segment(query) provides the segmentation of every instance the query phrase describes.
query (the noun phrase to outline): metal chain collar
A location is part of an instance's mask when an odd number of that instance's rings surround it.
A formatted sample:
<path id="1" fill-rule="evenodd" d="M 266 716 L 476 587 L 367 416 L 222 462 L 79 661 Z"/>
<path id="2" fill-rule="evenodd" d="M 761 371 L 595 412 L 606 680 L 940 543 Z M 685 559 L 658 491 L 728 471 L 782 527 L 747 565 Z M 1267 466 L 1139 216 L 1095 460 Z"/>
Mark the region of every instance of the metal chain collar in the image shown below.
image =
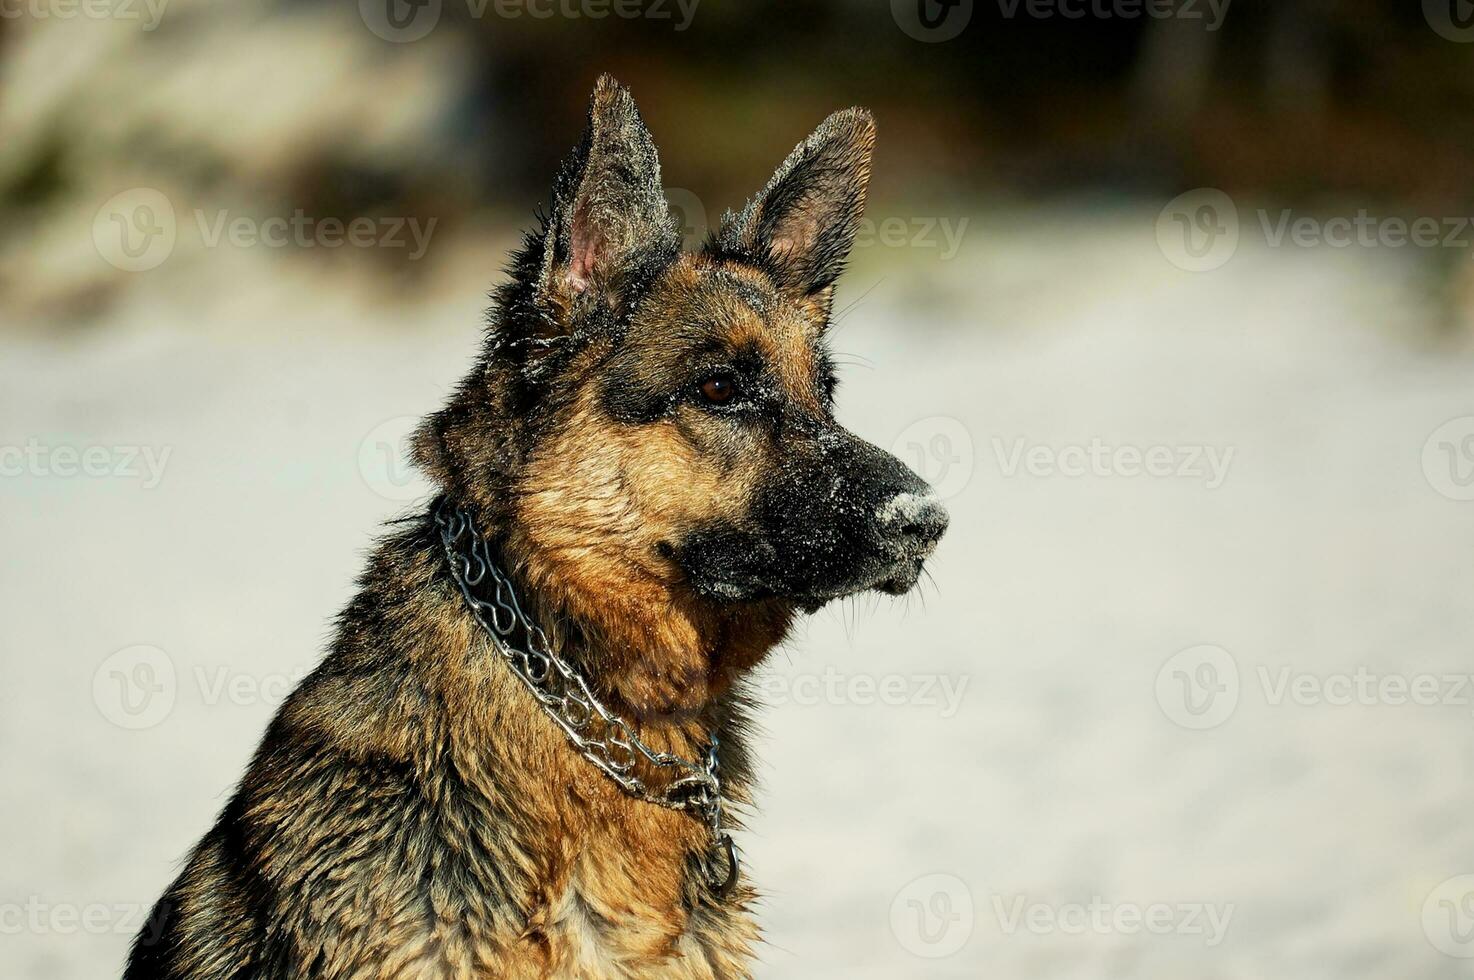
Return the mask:
<path id="1" fill-rule="evenodd" d="M 472 614 L 509 667 L 575 747 L 589 761 L 633 797 L 670 809 L 690 812 L 706 825 L 712 840 L 705 867 L 708 881 L 719 896 L 728 896 L 737 881 L 739 868 L 736 850 L 730 834 L 722 829 L 721 783 L 718 774 L 718 740 L 714 733 L 702 764 L 647 747 L 627 723 L 604 707 L 580 672 L 553 650 L 543 629 L 523 611 L 512 584 L 492 558 L 487 543 L 467 512 L 442 497 L 432 511 L 453 575 Z M 661 793 L 650 790 L 635 769 L 640 757 L 653 766 L 679 773 Z M 519 646 L 513 638 L 520 632 L 525 642 Z"/>

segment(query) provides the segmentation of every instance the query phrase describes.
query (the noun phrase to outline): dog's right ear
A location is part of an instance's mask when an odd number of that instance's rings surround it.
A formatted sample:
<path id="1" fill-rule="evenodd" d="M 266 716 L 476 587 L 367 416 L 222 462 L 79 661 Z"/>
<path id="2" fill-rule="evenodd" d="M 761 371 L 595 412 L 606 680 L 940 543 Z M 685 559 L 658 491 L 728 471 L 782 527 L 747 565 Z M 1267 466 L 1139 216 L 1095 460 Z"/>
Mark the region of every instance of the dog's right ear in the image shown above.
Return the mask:
<path id="1" fill-rule="evenodd" d="M 677 225 L 664 198 L 657 149 L 628 90 L 607 73 L 598 79 L 590 102 L 587 125 L 581 141 L 563 165 L 555 181 L 537 283 L 538 302 L 545 312 L 565 311 L 589 296 L 616 309 L 628 298 L 630 274 L 647 265 L 652 253 L 666 262 L 681 247 Z"/>

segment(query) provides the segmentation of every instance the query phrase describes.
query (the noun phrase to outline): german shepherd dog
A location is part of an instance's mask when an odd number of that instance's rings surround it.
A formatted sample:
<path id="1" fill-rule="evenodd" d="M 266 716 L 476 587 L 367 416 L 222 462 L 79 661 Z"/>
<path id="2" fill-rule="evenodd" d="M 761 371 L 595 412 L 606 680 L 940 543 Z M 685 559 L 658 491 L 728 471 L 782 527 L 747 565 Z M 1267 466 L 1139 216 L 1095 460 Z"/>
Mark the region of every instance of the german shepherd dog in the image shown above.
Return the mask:
<path id="1" fill-rule="evenodd" d="M 628 91 L 607 75 L 596 83 L 583 138 L 557 174 L 546 213 L 512 258 L 479 358 L 446 403 L 417 429 L 411 454 L 440 494 L 425 514 L 404 519 L 376 549 L 324 662 L 285 700 L 234 795 L 134 942 L 125 980 L 277 980 L 281 978 L 731 978 L 748 976 L 757 938 L 753 891 L 729 842 L 730 806 L 751 804 L 743 676 L 783 639 L 797 613 L 858 592 L 907 593 L 946 527 L 948 517 L 927 485 L 896 459 L 839 427 L 832 414 L 835 379 L 825 340 L 833 294 L 862 212 L 875 133 L 871 114 L 857 107 L 835 113 L 793 151 L 759 195 L 724 220 L 698 252 L 685 252 L 663 194 L 656 149 Z"/>

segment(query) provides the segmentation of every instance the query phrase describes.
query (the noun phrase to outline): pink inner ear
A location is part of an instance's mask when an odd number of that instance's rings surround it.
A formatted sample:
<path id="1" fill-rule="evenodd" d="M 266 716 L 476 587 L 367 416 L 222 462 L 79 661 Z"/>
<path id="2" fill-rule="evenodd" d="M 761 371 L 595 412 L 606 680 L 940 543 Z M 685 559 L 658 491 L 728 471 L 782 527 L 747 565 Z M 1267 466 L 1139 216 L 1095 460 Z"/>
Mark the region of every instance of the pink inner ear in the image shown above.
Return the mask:
<path id="1" fill-rule="evenodd" d="M 587 290 L 592 280 L 597 257 L 603 243 L 601 238 L 590 225 L 587 207 L 580 207 L 575 213 L 570 236 L 570 255 L 567 276 L 568 282 L 575 291 L 581 293 Z"/>
<path id="2" fill-rule="evenodd" d="M 818 236 L 819 226 L 817 219 L 804 212 L 800 212 L 785 219 L 782 228 L 775 232 L 769 240 L 769 249 L 774 259 L 783 262 L 801 255 L 812 247 Z"/>

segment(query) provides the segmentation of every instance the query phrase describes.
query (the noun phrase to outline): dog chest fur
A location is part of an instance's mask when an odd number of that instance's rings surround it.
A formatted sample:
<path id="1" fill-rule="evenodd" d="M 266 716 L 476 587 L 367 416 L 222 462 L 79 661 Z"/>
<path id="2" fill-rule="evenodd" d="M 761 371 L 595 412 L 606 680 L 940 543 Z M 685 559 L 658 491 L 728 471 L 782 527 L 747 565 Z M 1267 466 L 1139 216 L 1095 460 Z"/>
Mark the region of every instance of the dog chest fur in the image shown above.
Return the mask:
<path id="1" fill-rule="evenodd" d="M 742 977 L 756 935 L 745 885 L 723 902 L 706 890 L 690 859 L 705 847 L 705 830 L 688 815 L 631 799 L 566 745 L 566 740 L 499 660 L 464 609 L 427 518 L 417 528 L 391 538 L 374 558 L 359 597 L 346 609 L 333 653 L 284 704 L 238 792 L 160 904 L 165 918 L 163 949 L 181 976 L 234 976 L 225 963 L 253 964 L 263 976 L 397 978 Z"/>

